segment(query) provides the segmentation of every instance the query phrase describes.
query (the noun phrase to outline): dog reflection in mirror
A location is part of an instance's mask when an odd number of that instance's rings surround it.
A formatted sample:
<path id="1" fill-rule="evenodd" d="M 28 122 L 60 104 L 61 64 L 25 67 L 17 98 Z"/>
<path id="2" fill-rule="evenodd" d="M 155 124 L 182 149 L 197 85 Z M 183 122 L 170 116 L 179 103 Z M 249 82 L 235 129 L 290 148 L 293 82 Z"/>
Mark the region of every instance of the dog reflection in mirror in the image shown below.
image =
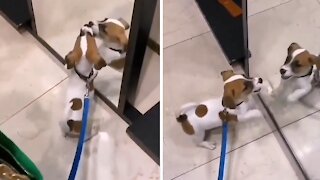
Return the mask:
<path id="1" fill-rule="evenodd" d="M 101 46 L 99 46 L 99 49 L 101 56 L 108 60 L 108 65 L 116 69 L 122 69 L 124 65 L 124 61 L 128 46 L 128 38 L 126 34 L 126 32 L 130 27 L 128 23 L 122 18 L 117 19 L 109 18 L 105 18 L 104 20 L 100 21 L 90 21 L 89 24 L 92 27 L 94 35 L 99 38 L 102 42 Z"/>
<path id="2" fill-rule="evenodd" d="M 305 49 L 303 49 L 300 45 L 296 43 L 292 43 L 288 48 L 287 56 L 285 61 L 283 65 L 281 66 L 280 71 L 282 81 L 278 89 L 283 89 L 285 81 L 291 78 L 295 84 L 297 88 L 292 91 L 287 97 L 287 102 L 294 102 L 298 100 L 308 94 L 312 89 L 312 87 L 319 84 L 319 73 L 320 61 L 318 57 L 310 53 Z M 279 90 L 275 92 L 273 94 L 274 96 L 276 92 L 279 92 Z"/>
<path id="3" fill-rule="evenodd" d="M 94 87 L 93 80 L 97 75 L 98 71 L 107 65 L 106 61 L 100 56 L 94 36 L 93 29 L 88 25 L 86 25 L 81 28 L 80 33 L 76 40 L 73 50 L 68 53 L 65 58 L 67 69 L 72 69 L 67 90 L 67 103 L 64 121 L 59 122 L 66 136 L 77 137 L 80 135 L 81 128 L 82 122 L 81 124 L 82 117 L 84 97 L 86 93 L 88 85 L 89 90 L 89 94 L 92 99 L 94 92 Z"/>
<path id="4" fill-rule="evenodd" d="M 254 106 L 250 97 L 253 93 L 258 93 L 264 87 L 262 79 L 257 77 L 251 78 L 239 74 L 235 74 L 233 70 L 230 70 L 221 72 L 222 77 L 224 82 L 224 90 L 223 97 L 219 98 L 212 99 L 199 103 L 188 103 L 182 106 L 179 111 L 176 118 L 177 120 L 182 126 L 183 131 L 188 135 L 192 135 L 196 144 L 201 147 L 207 148 L 212 150 L 215 149 L 215 143 L 211 143 L 205 140 L 205 132 L 211 129 L 222 126 L 224 120 L 232 122 L 242 121 L 246 121 L 250 119 L 258 118 L 262 117 L 262 113 L 257 109 Z M 226 115 L 222 113 L 225 108 L 227 108 L 228 118 L 222 116 Z"/>

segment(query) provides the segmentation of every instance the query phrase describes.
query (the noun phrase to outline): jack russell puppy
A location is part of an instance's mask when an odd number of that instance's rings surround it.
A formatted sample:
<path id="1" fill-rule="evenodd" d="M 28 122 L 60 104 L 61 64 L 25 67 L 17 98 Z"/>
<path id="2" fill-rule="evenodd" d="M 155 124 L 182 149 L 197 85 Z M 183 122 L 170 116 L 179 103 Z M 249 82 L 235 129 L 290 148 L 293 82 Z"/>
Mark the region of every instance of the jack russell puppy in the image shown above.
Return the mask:
<path id="1" fill-rule="evenodd" d="M 102 44 L 98 47 L 101 56 L 108 60 L 108 66 L 110 66 L 115 69 L 119 69 L 117 70 L 123 69 L 125 63 L 124 62 L 127 50 L 128 44 L 128 38 L 126 34 L 126 32 L 130 27 L 128 23 L 122 18 L 115 19 L 113 18 L 105 18 L 104 20 L 100 21 L 91 21 L 88 23 L 91 28 L 92 26 L 93 32 L 95 37 L 98 37 L 98 39 L 102 40 Z"/>
<path id="2" fill-rule="evenodd" d="M 232 122 L 240 121 L 238 122 L 246 121 L 250 119 L 262 117 L 262 113 L 254 107 L 254 103 L 252 103 L 252 100 L 249 100 L 249 96 L 254 93 L 258 93 L 264 85 L 262 79 L 257 77 L 255 78 L 248 78 L 243 75 L 235 74 L 233 70 L 229 70 L 221 72 L 222 77 L 224 82 L 224 90 L 223 97 L 219 98 L 212 99 L 199 103 L 188 103 L 182 106 L 177 116 L 177 120 L 182 126 L 184 132 L 189 135 L 192 135 L 196 144 L 201 147 L 203 147 L 212 150 L 216 148 L 215 143 L 211 143 L 204 140 L 206 130 L 210 130 L 214 128 L 222 126 L 224 120 Z M 227 108 L 227 115 L 222 112 Z"/>
<path id="3" fill-rule="evenodd" d="M 81 130 L 81 125 L 84 97 L 87 91 L 87 86 L 89 90 L 89 95 L 91 99 L 94 93 L 94 89 L 93 80 L 97 75 L 98 71 L 107 65 L 106 61 L 100 56 L 92 28 L 86 25 L 81 28 L 80 33 L 76 40 L 73 50 L 68 53 L 65 58 L 67 69 L 73 69 L 69 78 L 69 82 L 67 90 L 67 105 L 65 113 L 65 119 L 59 123 L 65 134 L 65 135 L 73 137 L 79 137 Z"/>
<path id="4" fill-rule="evenodd" d="M 272 93 L 274 96 L 277 91 L 279 92 L 283 87 L 284 89 L 284 84 L 286 80 L 294 78 L 293 81 L 297 88 L 287 96 L 287 102 L 294 102 L 298 100 L 306 95 L 311 91 L 313 86 L 318 85 L 319 81 L 319 73 L 320 61 L 318 57 L 310 53 L 305 49 L 303 49 L 300 45 L 296 43 L 292 43 L 288 48 L 287 56 L 283 66 L 280 69 L 281 78 L 282 78 L 279 88 L 274 92 Z"/>

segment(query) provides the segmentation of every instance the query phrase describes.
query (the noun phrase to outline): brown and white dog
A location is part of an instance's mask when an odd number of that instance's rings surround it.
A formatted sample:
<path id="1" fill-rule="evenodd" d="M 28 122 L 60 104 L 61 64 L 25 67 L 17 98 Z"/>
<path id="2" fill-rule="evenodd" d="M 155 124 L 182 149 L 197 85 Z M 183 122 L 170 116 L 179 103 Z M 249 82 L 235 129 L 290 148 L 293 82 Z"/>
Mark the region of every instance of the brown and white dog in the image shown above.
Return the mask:
<path id="1" fill-rule="evenodd" d="M 100 21 L 90 21 L 89 24 L 92 28 L 95 36 L 102 40 L 102 44 L 98 47 L 101 55 L 103 57 L 108 60 L 108 65 L 115 69 L 122 69 L 124 66 L 124 59 L 126 55 L 128 44 L 128 38 L 126 34 L 126 32 L 130 27 L 128 23 L 122 18 L 115 19 L 113 18 L 105 18 L 104 20 Z"/>
<path id="2" fill-rule="evenodd" d="M 92 28 L 86 25 L 81 28 L 80 33 L 76 40 L 73 50 L 68 53 L 65 58 L 67 69 L 73 69 L 69 78 L 69 83 L 67 89 L 67 99 L 67 104 L 65 114 L 65 119 L 59 123 L 65 134 L 69 136 L 79 136 L 81 129 L 82 112 L 83 108 L 84 96 L 86 94 L 87 86 L 87 82 L 89 82 L 89 94 L 92 99 L 94 91 L 93 81 L 97 74 L 99 70 L 107 65 L 106 61 L 100 56 L 95 39 Z"/>
<path id="3" fill-rule="evenodd" d="M 288 48 L 287 56 L 285 61 L 280 70 L 281 77 L 282 79 L 280 85 L 275 92 L 271 93 L 274 95 L 277 91 L 278 92 L 285 87 L 284 86 L 286 80 L 294 78 L 293 81 L 296 85 L 297 88 L 287 96 L 287 101 L 291 102 L 295 102 L 309 93 L 312 90 L 313 84 L 318 82 L 315 82 L 315 77 L 320 77 L 314 73 L 319 73 L 320 62 L 318 57 L 310 53 L 305 49 L 303 49 L 300 45 L 296 43 L 292 43 Z"/>
<path id="4" fill-rule="evenodd" d="M 177 121 L 181 123 L 184 132 L 189 135 L 192 135 L 196 144 L 201 147 L 207 148 L 212 150 L 215 149 L 215 143 L 211 143 L 204 140 L 206 131 L 214 128 L 222 126 L 223 120 L 221 119 L 225 119 L 223 112 L 226 107 L 229 116 L 228 121 L 240 121 L 238 122 L 246 121 L 250 119 L 262 117 L 262 113 L 254 107 L 254 103 L 248 98 L 251 94 L 259 92 L 264 85 L 263 84 L 262 79 L 257 77 L 253 78 L 246 77 L 243 75 L 235 74 L 233 70 L 230 70 L 221 72 L 222 77 L 224 82 L 224 90 L 223 97 L 219 98 L 212 99 L 199 103 L 188 103 L 182 106 L 177 116 Z"/>

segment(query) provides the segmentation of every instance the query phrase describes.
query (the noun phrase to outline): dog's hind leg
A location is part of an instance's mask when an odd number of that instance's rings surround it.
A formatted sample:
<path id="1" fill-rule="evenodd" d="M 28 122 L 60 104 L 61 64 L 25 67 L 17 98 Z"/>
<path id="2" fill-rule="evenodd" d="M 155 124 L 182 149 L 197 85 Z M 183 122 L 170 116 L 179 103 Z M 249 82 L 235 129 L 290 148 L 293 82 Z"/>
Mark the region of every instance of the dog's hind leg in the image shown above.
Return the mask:
<path id="1" fill-rule="evenodd" d="M 207 141 L 205 141 L 205 131 L 204 131 L 200 130 L 202 131 L 197 131 L 194 135 L 194 140 L 196 144 L 200 147 L 202 147 L 210 150 L 214 150 L 216 147 L 216 143 L 212 143 Z"/>

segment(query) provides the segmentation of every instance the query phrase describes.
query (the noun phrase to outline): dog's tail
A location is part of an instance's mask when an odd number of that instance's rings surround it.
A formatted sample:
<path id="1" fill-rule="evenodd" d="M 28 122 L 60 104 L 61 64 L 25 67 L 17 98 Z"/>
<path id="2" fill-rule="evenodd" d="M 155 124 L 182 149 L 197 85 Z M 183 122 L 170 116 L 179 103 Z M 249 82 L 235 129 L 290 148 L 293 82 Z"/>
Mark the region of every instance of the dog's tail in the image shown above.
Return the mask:
<path id="1" fill-rule="evenodd" d="M 192 109 L 193 109 L 198 105 L 194 103 L 189 103 L 184 105 L 180 108 L 180 110 L 176 115 L 176 119 L 180 124 L 181 122 L 181 125 L 185 133 L 191 135 L 195 133 L 194 130 L 193 126 L 192 126 L 188 120 L 188 117 L 186 113 Z"/>

